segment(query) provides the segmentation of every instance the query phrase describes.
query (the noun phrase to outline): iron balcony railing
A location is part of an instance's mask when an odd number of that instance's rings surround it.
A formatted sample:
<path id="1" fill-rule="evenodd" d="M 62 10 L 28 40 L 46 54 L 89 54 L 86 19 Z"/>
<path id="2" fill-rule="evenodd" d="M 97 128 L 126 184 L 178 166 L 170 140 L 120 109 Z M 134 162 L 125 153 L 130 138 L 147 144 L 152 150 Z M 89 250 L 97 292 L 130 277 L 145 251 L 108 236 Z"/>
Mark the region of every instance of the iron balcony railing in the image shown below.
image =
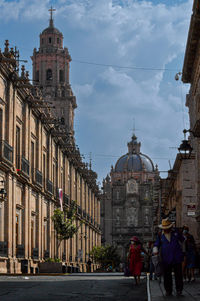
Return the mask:
<path id="1" fill-rule="evenodd" d="M 37 169 L 35 169 L 35 180 L 36 184 L 40 185 L 38 186 L 43 186 L 43 177 L 42 172 L 41 172 Z"/>
<path id="2" fill-rule="evenodd" d="M 53 194 L 53 184 L 48 178 L 46 184 L 46 189 L 49 193 Z"/>
<path id="3" fill-rule="evenodd" d="M 13 162 L 13 147 L 11 147 L 5 140 L 1 140 L 3 141 L 0 141 L 0 154 L 1 158 L 12 164 Z"/>
<path id="4" fill-rule="evenodd" d="M 25 175 L 29 176 L 29 173 L 30 165 L 28 160 L 22 156 L 21 161 L 21 170 Z"/>

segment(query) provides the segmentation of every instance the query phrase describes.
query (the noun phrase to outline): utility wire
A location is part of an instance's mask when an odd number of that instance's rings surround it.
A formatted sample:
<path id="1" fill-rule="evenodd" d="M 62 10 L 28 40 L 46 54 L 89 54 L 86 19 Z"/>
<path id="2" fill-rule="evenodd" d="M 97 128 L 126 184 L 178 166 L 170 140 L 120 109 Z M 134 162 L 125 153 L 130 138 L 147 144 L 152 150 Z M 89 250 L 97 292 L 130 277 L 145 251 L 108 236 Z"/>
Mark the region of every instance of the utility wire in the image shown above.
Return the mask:
<path id="1" fill-rule="evenodd" d="M 93 65 L 105 67 L 111 67 L 125 69 L 137 70 L 154 71 L 170 71 L 177 72 L 177 69 L 160 68 L 153 68 L 143 67 L 129 66 L 125 66 L 117 65 L 107 64 L 91 62 L 79 60 L 73 59 L 72 62 L 76 62 L 77 63 Z"/>

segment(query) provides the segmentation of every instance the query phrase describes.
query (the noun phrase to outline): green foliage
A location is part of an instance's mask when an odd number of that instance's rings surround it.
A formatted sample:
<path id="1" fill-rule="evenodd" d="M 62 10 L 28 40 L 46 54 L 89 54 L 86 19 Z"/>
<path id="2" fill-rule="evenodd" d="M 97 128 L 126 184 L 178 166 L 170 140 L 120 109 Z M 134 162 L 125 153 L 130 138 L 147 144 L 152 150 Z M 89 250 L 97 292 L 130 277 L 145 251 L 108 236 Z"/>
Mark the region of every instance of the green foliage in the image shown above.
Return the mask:
<path id="1" fill-rule="evenodd" d="M 94 246 L 91 252 L 90 251 L 90 256 L 92 257 L 94 261 L 99 263 L 104 267 L 108 266 L 108 265 L 112 264 L 113 267 L 118 266 L 120 262 L 120 257 L 117 252 L 117 247 L 116 247 L 112 245 L 108 245 L 104 246 Z"/>
<path id="2" fill-rule="evenodd" d="M 76 204 L 74 201 L 69 208 L 62 211 L 59 209 L 54 210 L 54 215 L 52 216 L 52 220 L 54 223 L 54 227 L 56 231 L 58 240 L 61 242 L 62 240 L 66 240 L 73 237 L 73 235 L 77 233 L 78 231 L 78 227 L 74 224 L 76 209 Z"/>
<path id="3" fill-rule="evenodd" d="M 51 262 L 49 263 L 54 262 L 58 262 L 58 263 L 62 261 L 58 258 L 53 259 L 55 258 L 48 258 L 44 260 L 46 261 L 44 262 Z"/>

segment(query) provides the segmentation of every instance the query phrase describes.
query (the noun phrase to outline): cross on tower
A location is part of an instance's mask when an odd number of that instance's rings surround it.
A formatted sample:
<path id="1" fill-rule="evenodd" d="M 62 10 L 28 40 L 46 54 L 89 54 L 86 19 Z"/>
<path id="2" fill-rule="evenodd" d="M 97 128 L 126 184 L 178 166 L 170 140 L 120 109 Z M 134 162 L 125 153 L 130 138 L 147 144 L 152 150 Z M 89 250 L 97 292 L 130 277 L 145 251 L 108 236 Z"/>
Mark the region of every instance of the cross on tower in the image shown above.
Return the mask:
<path id="1" fill-rule="evenodd" d="M 57 10 L 55 9 L 51 6 L 52 7 L 48 10 L 50 13 L 50 20 L 53 20 L 53 12 Z"/>

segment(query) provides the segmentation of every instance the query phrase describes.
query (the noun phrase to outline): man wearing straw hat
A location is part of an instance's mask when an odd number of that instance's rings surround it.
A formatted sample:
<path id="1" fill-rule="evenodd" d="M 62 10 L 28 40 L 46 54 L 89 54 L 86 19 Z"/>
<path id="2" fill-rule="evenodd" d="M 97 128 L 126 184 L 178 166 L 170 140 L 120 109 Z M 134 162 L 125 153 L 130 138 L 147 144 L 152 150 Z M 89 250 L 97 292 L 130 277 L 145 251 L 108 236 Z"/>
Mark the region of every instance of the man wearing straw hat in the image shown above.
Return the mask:
<path id="1" fill-rule="evenodd" d="M 173 223 L 167 218 L 162 220 L 162 224 L 158 227 L 163 230 L 161 235 L 159 235 L 154 245 L 156 247 L 160 250 L 163 267 L 164 285 L 166 292 L 166 296 L 172 295 L 172 271 L 174 271 L 177 296 L 182 295 L 183 285 L 182 264 L 183 258 L 183 254 L 181 244 L 184 240 L 184 238 L 181 233 L 180 233 L 173 227 Z"/>

